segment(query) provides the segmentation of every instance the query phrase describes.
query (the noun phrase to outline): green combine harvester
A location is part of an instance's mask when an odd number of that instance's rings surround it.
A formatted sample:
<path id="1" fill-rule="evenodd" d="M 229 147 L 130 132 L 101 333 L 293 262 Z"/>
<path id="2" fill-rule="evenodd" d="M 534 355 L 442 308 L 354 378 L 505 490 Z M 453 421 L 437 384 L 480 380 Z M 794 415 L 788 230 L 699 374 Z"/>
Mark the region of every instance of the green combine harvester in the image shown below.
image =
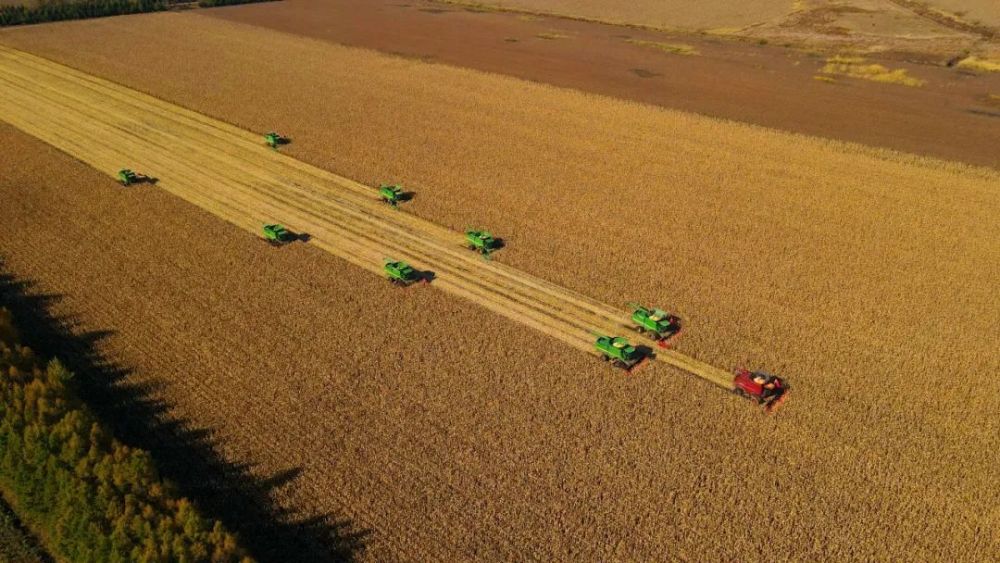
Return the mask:
<path id="1" fill-rule="evenodd" d="M 490 232 L 483 230 L 470 229 L 465 232 L 466 245 L 469 249 L 480 252 L 484 258 L 489 259 L 490 253 L 499 248 L 499 242 Z"/>
<path id="2" fill-rule="evenodd" d="M 379 189 L 379 196 L 381 201 L 390 205 L 394 208 L 397 208 L 399 203 L 404 200 L 404 194 L 402 186 L 397 184 L 398 185 L 381 185 Z"/>
<path id="3" fill-rule="evenodd" d="M 390 282 L 395 285 L 404 286 L 408 286 L 416 282 L 421 280 L 420 274 L 406 262 L 387 259 L 384 263 L 383 270 Z"/>
<path id="4" fill-rule="evenodd" d="M 648 332 L 650 336 L 661 347 L 667 347 L 669 340 L 679 334 L 681 330 L 681 319 L 677 316 L 658 309 L 647 308 L 635 303 L 628 303 L 628 307 L 632 310 L 632 320 L 636 325 L 636 330 L 641 334 Z"/>
<path id="5" fill-rule="evenodd" d="M 630 372 L 645 362 L 646 358 L 644 354 L 634 346 L 624 337 L 615 337 L 599 335 L 594 344 L 603 361 L 611 361 L 615 366 Z"/>
<path id="6" fill-rule="evenodd" d="M 118 179 L 123 186 L 129 186 L 133 184 L 145 182 L 149 180 L 147 176 L 137 173 L 129 169 L 120 169 L 117 174 Z"/>
<path id="7" fill-rule="evenodd" d="M 296 240 L 298 238 L 283 226 L 279 224 L 269 224 L 263 226 L 263 236 L 266 241 L 274 246 L 280 246 Z"/>
<path id="8" fill-rule="evenodd" d="M 272 131 L 265 134 L 264 137 L 266 144 L 273 149 L 277 149 L 281 145 L 288 144 L 288 138 L 282 136 L 276 132 Z"/>

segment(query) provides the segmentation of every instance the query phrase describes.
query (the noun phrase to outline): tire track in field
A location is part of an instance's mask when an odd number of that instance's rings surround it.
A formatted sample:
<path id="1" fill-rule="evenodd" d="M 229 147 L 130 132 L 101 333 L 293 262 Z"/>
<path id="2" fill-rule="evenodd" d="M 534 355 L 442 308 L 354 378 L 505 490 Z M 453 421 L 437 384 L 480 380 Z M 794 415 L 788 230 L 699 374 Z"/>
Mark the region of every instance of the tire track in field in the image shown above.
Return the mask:
<path id="1" fill-rule="evenodd" d="M 313 236 L 312 243 L 358 266 L 380 274 L 382 257 L 400 258 L 437 274 L 433 285 L 556 338 L 580 350 L 593 352 L 591 329 L 615 335 L 631 324 L 626 313 L 499 263 L 484 261 L 464 248 L 461 235 L 411 215 L 387 208 L 375 200 L 375 190 L 297 161 L 266 148 L 259 136 L 154 98 L 16 50 L 0 47 L 0 91 L 6 101 L 0 108 L 0 118 L 112 176 L 121 167 L 135 167 L 160 179 L 160 187 L 255 234 L 262 223 L 279 221 Z M 673 350 L 658 351 L 656 359 L 729 389 L 731 375 Z"/>

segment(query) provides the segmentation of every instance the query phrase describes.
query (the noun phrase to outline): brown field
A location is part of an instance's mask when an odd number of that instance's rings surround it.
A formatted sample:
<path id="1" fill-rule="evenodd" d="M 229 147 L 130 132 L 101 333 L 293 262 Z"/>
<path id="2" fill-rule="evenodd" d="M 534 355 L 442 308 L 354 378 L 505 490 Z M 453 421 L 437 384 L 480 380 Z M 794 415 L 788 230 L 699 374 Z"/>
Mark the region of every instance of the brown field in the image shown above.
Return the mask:
<path id="1" fill-rule="evenodd" d="M 284 152 L 363 183 L 398 179 L 418 193 L 399 220 L 425 219 L 455 230 L 483 224 L 508 240 L 495 268 L 522 271 L 611 306 L 635 299 L 676 309 L 689 323 L 679 349 L 716 366 L 747 364 L 779 371 L 795 386 L 791 403 L 772 419 L 710 385 L 659 364 L 626 379 L 559 341 L 429 287 L 403 293 L 319 250 L 343 251 L 349 243 L 317 232 L 317 243 L 275 251 L 165 192 L 235 201 L 244 209 L 225 218 L 250 228 L 265 210 L 234 186 L 232 169 L 214 170 L 190 128 L 111 129 L 101 123 L 124 111 L 116 101 L 90 125 L 46 102 L 93 99 L 79 86 L 33 98 L 22 93 L 37 73 L 5 58 L 3 118 L 41 132 L 90 127 L 116 141 L 95 147 L 82 138 L 50 139 L 109 172 L 128 150 L 145 150 L 148 173 L 164 176 L 161 188 L 121 190 L 104 175 L 6 129 L 0 219 L 19 239 L 0 239 L 9 270 L 67 298 L 59 306 L 91 328 L 116 327 L 106 353 L 136 367 L 133 379 L 158 383 L 178 416 L 215 431 L 227 456 L 257 464 L 262 473 L 301 468 L 282 501 L 306 513 L 342 515 L 373 531 L 368 555 L 375 559 L 659 559 L 740 558 L 981 560 L 1000 549 L 996 452 L 1000 403 L 997 350 L 1000 176 L 993 171 L 767 130 L 228 24 L 195 15 L 135 16 L 121 35 L 107 34 L 109 22 L 91 21 L 1 34 L 1 39 L 257 132 L 278 127 L 294 139 Z M 304 168 L 265 151 L 258 162 L 241 164 L 251 189 L 281 186 L 273 199 L 289 198 Z M 213 151 L 237 154 L 236 131 L 228 130 Z M 104 38 L 86 52 L 73 48 L 89 38 Z M 277 179 L 254 170 L 286 165 Z M 115 245 L 87 235 L 115 231 Z"/>
<path id="2" fill-rule="evenodd" d="M 648 0 L 624 3 L 607 0 L 443 0 L 450 4 L 508 10 L 675 31 L 703 32 L 715 35 L 774 40 L 818 48 L 849 48 L 875 51 L 900 50 L 927 55 L 995 47 L 1000 41 L 1000 8 L 996 2 L 984 1 L 946 0 L 930 3 L 913 0 L 849 0 L 843 1 L 817 0 L 733 2 L 726 0 L 703 2 L 667 2 Z"/>
<path id="3" fill-rule="evenodd" d="M 992 0 L 930 0 L 927 4 L 944 12 L 974 23 L 980 23 L 1000 29 L 1000 4 Z"/>
<path id="4" fill-rule="evenodd" d="M 983 100 L 987 93 L 1000 91 L 1000 74 L 973 76 L 961 70 L 942 66 L 953 54 L 940 58 L 941 68 L 869 57 L 869 61 L 894 69 L 903 68 L 926 84 L 917 89 L 850 78 L 839 81 L 834 89 L 812 78 L 826 65 L 826 57 L 773 45 L 762 46 L 695 36 L 672 35 L 586 22 L 546 18 L 527 21 L 517 14 L 473 11 L 418 1 L 401 4 L 395 0 L 285 0 L 279 3 L 265 3 L 198 12 L 214 17 L 421 60 L 459 66 L 666 107 L 822 137 L 838 139 L 963 162 L 1000 168 L 1000 133 Z M 692 46 L 699 56 L 679 57 L 648 46 L 644 43 Z M 557 41 L 536 40 L 536 35 L 554 31 L 569 38 Z M 188 49 L 180 38 L 166 46 L 158 35 L 157 43 L 170 50 Z M 93 70 L 121 73 L 104 62 Z M 99 58 L 112 58 L 110 49 Z M 150 40 L 133 36 L 131 42 Z"/>

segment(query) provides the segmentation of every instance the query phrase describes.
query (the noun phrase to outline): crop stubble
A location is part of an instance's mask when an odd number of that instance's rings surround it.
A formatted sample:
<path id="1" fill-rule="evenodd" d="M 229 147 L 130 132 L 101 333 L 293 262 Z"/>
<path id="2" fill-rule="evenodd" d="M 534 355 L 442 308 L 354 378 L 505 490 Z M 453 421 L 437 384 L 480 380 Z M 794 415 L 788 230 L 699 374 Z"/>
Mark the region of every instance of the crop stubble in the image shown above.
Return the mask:
<path id="1" fill-rule="evenodd" d="M 557 448 L 563 459 L 538 447 L 535 466 L 575 509 L 545 511 L 553 537 L 541 541 L 538 530 L 518 530 L 515 538 L 540 554 L 614 555 L 613 541 L 586 518 L 600 513 L 631 533 L 618 555 L 637 556 L 670 546 L 689 555 L 702 547 L 734 556 L 742 551 L 809 556 L 871 556 L 888 552 L 916 557 L 976 557 L 996 549 L 996 468 L 990 453 L 997 447 L 997 383 L 989 376 L 997 371 L 997 175 L 991 172 L 733 125 L 483 75 L 384 57 L 283 36 L 183 19 L 193 44 L 230 46 L 225 64 L 197 58 L 180 46 L 166 53 L 184 64 L 172 64 L 155 49 L 136 54 L 129 68 L 85 53 L 72 53 L 51 36 L 36 42 L 52 55 L 259 131 L 279 123 L 295 140 L 288 152 L 364 182 L 399 178 L 419 192 L 411 211 L 454 228 L 483 223 L 513 243 L 497 259 L 609 303 L 639 298 L 678 309 L 689 321 L 683 347 L 722 366 L 741 358 L 791 375 L 796 398 L 777 421 L 754 420 L 750 406 L 724 401 L 709 387 L 679 379 L 638 378 L 675 394 L 649 411 L 632 402 L 593 399 L 559 412 L 615 413 L 595 439 L 606 446 L 608 427 L 628 426 L 635 440 L 656 439 L 657 447 L 621 457 L 630 468 L 602 473 L 584 455 Z M 732 538 L 733 544 L 716 543 L 684 528 L 670 531 L 672 513 L 697 530 L 715 530 L 759 516 L 762 511 L 772 521 L 774 536 Z M 602 476 L 572 487 L 553 468 L 578 470 L 581 464 Z M 692 479 L 689 497 L 657 488 L 676 479 Z M 919 521 L 947 527 L 947 534 L 931 538 L 921 533 Z M 280 92 L 283 104 L 251 100 L 249 92 Z M 496 511 L 500 522 L 518 522 L 516 509 Z M 159 78 L 135 71 L 161 61 Z M 183 20 L 134 19 L 167 28 Z M 546 376 L 527 371 L 525 378 L 542 386 Z M 544 400 L 564 400 L 558 385 Z M 603 385 L 583 376 L 574 386 Z M 524 412 L 537 418 L 542 402 Z M 632 227 L 637 209 L 645 226 Z M 209 75 L 212 91 L 197 86 Z M 585 520 L 583 532 L 567 522 Z M 752 424 L 748 443 L 741 424 Z"/>

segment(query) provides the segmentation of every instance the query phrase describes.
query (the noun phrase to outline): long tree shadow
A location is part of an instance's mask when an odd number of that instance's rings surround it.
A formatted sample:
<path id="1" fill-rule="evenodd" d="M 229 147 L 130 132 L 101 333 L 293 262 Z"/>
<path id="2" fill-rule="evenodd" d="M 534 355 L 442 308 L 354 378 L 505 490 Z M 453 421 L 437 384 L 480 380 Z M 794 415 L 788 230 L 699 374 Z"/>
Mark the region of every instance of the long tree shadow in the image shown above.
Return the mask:
<path id="1" fill-rule="evenodd" d="M 80 394 L 97 415 L 124 443 L 145 449 L 152 454 L 162 475 L 177 486 L 181 494 L 194 501 L 207 517 L 220 520 L 231 530 L 239 534 L 241 542 L 259 562 L 311 562 L 354 561 L 363 550 L 368 531 L 356 529 L 350 521 L 336 519 L 330 514 L 307 519 L 295 518 L 275 502 L 275 494 L 299 475 L 300 469 L 292 468 L 266 478 L 253 476 L 250 465 L 227 462 L 218 455 L 210 429 L 194 429 L 185 421 L 167 417 L 169 406 L 157 398 L 157 389 L 128 382 L 129 370 L 101 356 L 96 345 L 113 332 L 108 331 L 74 332 L 75 319 L 52 316 L 52 305 L 62 298 L 58 295 L 47 295 L 33 292 L 33 282 L 16 279 L 4 271 L 4 263 L 0 257 L 0 305 L 8 308 L 13 314 L 24 343 L 45 356 L 58 358 L 74 373 Z"/>

